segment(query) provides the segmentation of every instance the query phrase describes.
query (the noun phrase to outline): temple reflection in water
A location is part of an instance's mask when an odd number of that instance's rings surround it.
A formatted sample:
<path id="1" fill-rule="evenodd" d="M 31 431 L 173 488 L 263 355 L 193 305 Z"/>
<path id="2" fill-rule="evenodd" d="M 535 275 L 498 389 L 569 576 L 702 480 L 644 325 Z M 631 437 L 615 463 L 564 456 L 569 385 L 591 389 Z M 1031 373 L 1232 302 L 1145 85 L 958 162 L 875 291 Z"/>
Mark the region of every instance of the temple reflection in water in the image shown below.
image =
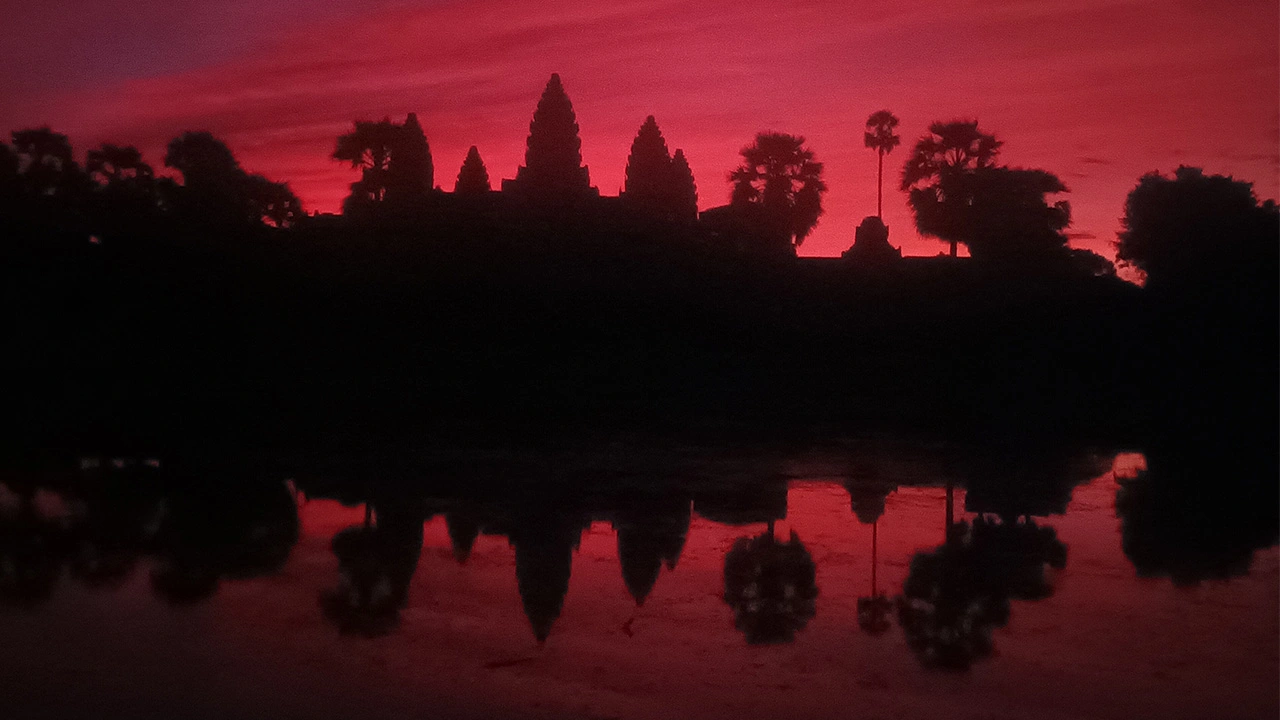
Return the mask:
<path id="1" fill-rule="evenodd" d="M 667 575 L 677 571 L 694 520 L 721 528 L 722 617 L 704 620 L 734 626 L 747 644 L 789 643 L 804 633 L 832 590 L 820 587 L 823 573 L 837 573 L 845 559 L 824 560 L 795 525 L 786 528 L 789 496 L 806 477 L 831 478 L 848 494 L 844 526 L 869 526 L 869 535 L 856 549 L 869 585 L 856 590 L 856 624 L 871 637 L 899 627 L 904 642 L 923 667 L 963 671 L 994 653 L 994 631 L 1015 622 L 1014 601 L 1039 602 L 1055 594 L 1055 577 L 1068 566 L 1068 547 L 1048 520 L 1067 512 L 1075 487 L 1111 473 L 1112 457 L 1054 446 L 941 447 L 923 451 L 873 446 L 797 457 L 782 454 L 680 453 L 633 462 L 620 453 L 556 464 L 536 455 L 507 474 L 455 472 L 427 480 L 405 461 L 298 463 L 283 480 L 252 466 L 148 462 L 144 459 L 85 459 L 78 470 L 13 473 L 0 488 L 0 601 L 20 609 L 37 609 L 69 581 L 90 589 L 118 588 L 135 573 L 146 571 L 154 596 L 177 607 L 209 600 L 223 583 L 270 576 L 284 568 L 299 537 L 299 509 L 335 502 L 362 510 L 362 520 L 334 533 L 328 543 L 338 569 L 318 595 L 319 613 L 342 633 L 377 637 L 395 632 L 419 582 L 432 583 L 419 566 L 426 524 L 443 523 L 453 560 L 466 567 L 480 537 L 501 537 L 511 546 L 519 602 L 539 645 L 553 635 L 571 585 L 575 557 L 585 532 L 604 526 L 616 537 L 616 567 L 638 612 Z M 1202 449 L 1179 448 L 1172 454 L 1156 452 L 1114 486 L 1124 551 L 1140 576 L 1170 576 L 1179 586 L 1244 574 L 1255 551 L 1276 543 L 1276 522 L 1253 509 L 1275 492 L 1242 470 L 1208 490 L 1200 481 L 1221 459 Z M 942 500 L 927 528 L 882 527 L 888 505 L 902 488 L 936 489 Z M 879 544 L 885 533 L 899 546 L 908 538 L 915 546 L 900 586 L 881 581 Z"/>

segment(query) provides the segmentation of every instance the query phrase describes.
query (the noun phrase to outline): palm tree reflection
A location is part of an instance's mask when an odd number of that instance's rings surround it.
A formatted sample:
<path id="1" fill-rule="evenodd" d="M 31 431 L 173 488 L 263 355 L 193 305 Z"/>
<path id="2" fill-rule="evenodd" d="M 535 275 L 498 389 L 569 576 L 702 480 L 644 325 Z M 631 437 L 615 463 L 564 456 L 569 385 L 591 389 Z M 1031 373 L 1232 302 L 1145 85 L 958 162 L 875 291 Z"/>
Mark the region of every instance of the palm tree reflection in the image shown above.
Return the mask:
<path id="1" fill-rule="evenodd" d="M 409 583 L 416 569 L 422 547 L 425 512 L 414 504 L 388 503 L 377 507 L 367 503 L 364 524 L 344 529 L 334 537 L 331 546 L 339 562 L 339 580 L 337 586 L 321 594 L 320 602 L 325 614 L 342 632 L 371 636 L 386 634 L 399 624 L 401 610 L 407 602 Z"/>
<path id="2" fill-rule="evenodd" d="M 735 627 L 744 634 L 749 645 L 793 642 L 796 633 L 804 628 L 815 613 L 815 601 L 818 594 L 815 565 L 809 553 L 793 530 L 787 543 L 780 542 L 775 538 L 772 520 L 766 533 L 753 538 L 739 538 L 726 556 L 724 570 L 724 599 L 734 612 Z"/>
<path id="3" fill-rule="evenodd" d="M 860 523 L 872 525 L 872 557 L 870 594 L 857 599 L 857 620 L 860 628 L 869 635 L 880 635 L 892 627 L 889 617 L 893 604 L 885 594 L 879 591 L 877 583 L 878 547 L 878 522 L 884 513 L 887 496 L 896 490 L 896 485 L 880 481 L 846 483 L 846 489 L 850 495 L 851 508 Z"/>
<path id="4" fill-rule="evenodd" d="M 1054 590 L 1045 566 L 1060 569 L 1066 565 L 1066 549 L 1052 528 L 1038 526 L 1032 521 L 996 522 L 980 517 L 972 523 L 952 521 L 952 488 L 948 484 L 946 540 L 942 546 L 913 556 L 901 596 L 897 599 L 898 617 L 911 650 L 925 667 L 965 671 L 975 662 L 990 656 L 993 650 L 992 631 L 1008 623 L 1011 599 L 1035 600 L 1049 597 Z"/>

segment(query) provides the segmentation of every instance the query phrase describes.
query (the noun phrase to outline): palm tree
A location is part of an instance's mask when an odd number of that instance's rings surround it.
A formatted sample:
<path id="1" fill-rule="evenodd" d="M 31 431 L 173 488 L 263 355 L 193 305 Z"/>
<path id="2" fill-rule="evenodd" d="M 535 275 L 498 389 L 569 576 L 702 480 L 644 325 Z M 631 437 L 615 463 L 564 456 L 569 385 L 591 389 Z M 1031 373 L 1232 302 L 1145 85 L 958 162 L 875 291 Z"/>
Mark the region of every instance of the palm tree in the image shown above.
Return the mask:
<path id="1" fill-rule="evenodd" d="M 353 196 L 358 192 L 365 194 L 363 199 L 378 202 L 384 199 L 388 184 L 392 153 L 400 142 L 403 129 L 388 118 L 379 121 L 355 121 L 353 130 L 337 138 L 336 145 L 331 157 L 335 160 L 350 162 L 352 168 L 362 170 L 362 177 L 360 181 L 352 185 Z"/>
<path id="2" fill-rule="evenodd" d="M 887 110 L 881 110 L 870 115 L 866 123 L 866 131 L 864 135 L 864 143 L 866 147 L 877 150 L 878 156 L 878 173 L 877 214 L 878 219 L 882 214 L 883 157 L 900 144 L 900 137 L 893 132 L 899 123 L 899 119 Z"/>
<path id="3" fill-rule="evenodd" d="M 743 161 L 740 167 L 730 173 L 729 179 L 733 186 L 731 204 L 736 205 L 759 205 L 766 211 L 779 232 L 798 247 L 815 226 L 823 212 L 820 197 L 828 189 L 822 178 L 823 164 L 815 160 L 814 152 L 806 146 L 804 137 L 774 132 L 762 132 L 757 135 L 754 143 L 741 149 Z"/>
<path id="4" fill-rule="evenodd" d="M 917 228 L 921 232 L 950 242 L 950 255 L 956 258 L 958 241 L 968 243 L 972 234 L 963 212 L 971 198 L 964 188 L 972 184 L 963 181 L 976 170 L 992 167 L 1002 143 L 993 136 L 979 131 L 977 121 L 950 121 L 930 124 L 929 133 L 918 141 L 903 169 L 901 190 L 909 193 L 909 203 L 915 212 Z"/>

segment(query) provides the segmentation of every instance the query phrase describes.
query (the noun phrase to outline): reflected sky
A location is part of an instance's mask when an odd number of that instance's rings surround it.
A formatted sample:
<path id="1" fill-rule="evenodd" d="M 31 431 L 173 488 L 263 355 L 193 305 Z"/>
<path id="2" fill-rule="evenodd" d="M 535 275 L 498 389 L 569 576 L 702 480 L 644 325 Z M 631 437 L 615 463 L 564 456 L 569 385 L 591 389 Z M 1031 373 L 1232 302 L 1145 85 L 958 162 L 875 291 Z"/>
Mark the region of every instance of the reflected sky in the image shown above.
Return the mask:
<path id="1" fill-rule="evenodd" d="M 1125 553 L 1115 497 L 1146 463 L 1126 454 L 1112 463 L 1084 463 L 1098 474 L 1070 480 L 1062 513 L 1012 518 L 975 510 L 972 492 L 952 482 L 952 526 L 948 534 L 946 487 L 927 482 L 893 485 L 822 472 L 824 462 L 791 464 L 808 477 L 782 475 L 736 494 L 719 484 L 713 492 L 613 495 L 556 505 L 451 497 L 355 503 L 304 495 L 305 484 L 235 487 L 240 503 L 223 504 L 206 489 L 161 492 L 159 504 L 100 503 L 71 488 L 28 492 L 34 485 L 11 480 L 4 496 L 0 588 L 12 591 L 16 568 L 37 567 L 40 554 L 65 553 L 40 597 L 0 612 L 0 699 L 6 717 L 79 716 L 91 705 L 138 717 L 162 717 L 174 707 L 199 707 L 210 716 L 368 714 L 372 715 L 612 717 L 844 717 L 849 713 L 921 715 L 943 705 L 959 717 L 1019 716 L 1033 706 L 1043 717 L 1171 715 L 1269 717 L 1275 714 L 1280 561 L 1274 546 L 1253 553 L 1247 572 L 1180 587 L 1165 576 L 1141 577 Z M 999 616 L 980 627 L 989 645 L 955 673 L 930 660 L 904 630 L 903 596 L 919 597 L 921 559 L 945 556 L 964 571 L 933 585 L 959 587 Z M 899 607 L 885 632 L 869 633 L 859 619 L 859 601 L 872 596 L 873 563 L 879 591 Z M 742 563 L 727 560 L 736 549 L 772 544 L 758 564 L 792 580 L 740 580 Z M 742 600 L 786 599 L 787 622 L 741 622 Z M 100 529 L 109 518 L 140 518 L 141 537 Z M 127 556 L 133 542 L 133 565 L 112 574 L 86 559 Z M 810 598 L 795 553 L 776 551 L 795 545 L 812 563 L 814 595 Z M 354 623 L 333 604 L 354 597 L 342 607 L 382 607 Z M 198 581 L 180 585 L 176 603 L 169 583 L 176 567 Z M 90 506 L 99 508 L 97 525 L 76 524 Z M 212 532 L 182 508 L 202 506 Z M 280 498 L 298 498 L 296 516 Z M 76 531 L 56 540 L 58 527 Z"/>

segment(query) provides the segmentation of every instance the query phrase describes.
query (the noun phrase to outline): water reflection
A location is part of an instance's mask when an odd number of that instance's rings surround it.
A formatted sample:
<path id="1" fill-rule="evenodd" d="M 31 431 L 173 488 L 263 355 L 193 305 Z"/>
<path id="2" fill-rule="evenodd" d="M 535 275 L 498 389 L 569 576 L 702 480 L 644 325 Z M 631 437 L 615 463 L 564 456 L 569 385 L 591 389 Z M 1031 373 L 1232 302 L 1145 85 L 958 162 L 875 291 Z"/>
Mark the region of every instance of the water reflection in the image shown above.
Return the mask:
<path id="1" fill-rule="evenodd" d="M 1215 440 L 1203 438 L 1195 444 L 1154 446 L 1147 455 L 1145 468 L 1131 478 L 1121 480 L 1116 499 L 1116 512 L 1121 521 L 1123 551 L 1142 577 L 1169 577 L 1176 586 L 1192 586 L 1206 580 L 1223 580 L 1247 574 L 1256 550 L 1273 546 L 1280 540 L 1280 486 L 1277 482 L 1276 455 L 1223 437 Z"/>
<path id="2" fill-rule="evenodd" d="M 363 509 L 364 518 L 326 538 L 338 570 L 307 593 L 339 633 L 371 637 L 397 632 L 417 579 L 431 583 L 440 566 L 423 565 L 424 526 L 440 515 L 453 561 L 465 566 L 483 538 L 506 538 L 518 597 L 534 641 L 545 643 L 561 620 L 584 533 L 600 522 L 615 531 L 617 572 L 638 613 L 681 562 L 695 519 L 728 534 L 716 560 L 719 606 L 748 645 L 794 643 L 820 614 L 818 604 L 833 597 L 821 616 L 856 610 L 856 626 L 869 636 L 890 633 L 896 624 L 915 659 L 927 668 L 966 670 L 995 652 L 994 631 L 1013 621 L 1014 601 L 1039 602 L 1054 596 L 1056 574 L 1067 567 L 1068 548 L 1045 518 L 1066 512 L 1075 487 L 1106 472 L 1108 458 L 1054 446 L 1017 446 L 921 451 L 920 474 L 871 454 L 837 461 L 849 504 L 840 523 L 870 525 L 869 537 L 823 560 L 825 572 L 851 572 L 854 558 L 869 558 L 869 584 L 849 593 L 848 604 L 818 583 L 819 567 L 794 526 L 775 531 L 787 519 L 790 477 L 778 462 L 736 465 L 734 471 L 665 472 L 659 482 L 649 470 L 609 483 L 569 480 L 524 483 L 367 480 L 396 463 L 363 468 L 349 476 L 296 474 L 296 487 L 310 498 L 332 498 Z M 280 480 L 263 481 L 243 468 L 160 468 L 131 462 L 99 464 L 84 471 L 9 478 L 0 487 L 0 602 L 29 610 L 49 601 L 66 575 L 87 589 L 117 589 L 143 567 L 155 595 L 169 605 L 190 605 L 214 597 L 223 581 L 267 576 L 283 569 L 300 535 L 295 486 Z M 1169 576 L 1179 585 L 1245 574 L 1255 551 L 1277 543 L 1275 480 L 1219 448 L 1183 445 L 1153 449 L 1146 471 L 1120 483 L 1116 500 L 1125 553 L 1141 576 Z M 918 487 L 946 487 L 945 501 L 930 507 L 929 539 L 893 523 L 881 528 L 894 493 Z M 910 559 L 906 571 L 882 586 L 880 553 L 882 542 L 938 545 L 895 556 Z M 704 617 L 701 633 L 726 625 Z"/>
<path id="3" fill-rule="evenodd" d="M 877 584 L 878 560 L 878 524 L 885 511 L 887 497 L 897 489 L 897 485 L 880 478 L 876 477 L 872 479 L 850 480 L 844 484 L 849 495 L 851 510 L 860 523 L 872 525 L 870 591 L 869 595 L 859 597 L 857 601 L 857 617 L 859 627 L 869 635 L 881 635 L 892 627 L 889 617 L 893 604 L 885 593 L 881 592 Z"/>
<path id="4" fill-rule="evenodd" d="M 213 596 L 222 578 L 241 579 L 273 574 L 283 567 L 298 536 L 298 519 L 294 496 L 283 483 L 247 482 L 218 475 L 206 476 L 168 488 L 162 496 L 152 546 L 153 566 L 151 584 L 156 593 L 172 604 L 186 604 Z"/>
<path id="5" fill-rule="evenodd" d="M 409 584 L 417 567 L 423 540 L 423 527 L 427 514 L 421 503 L 394 502 L 377 505 L 367 504 L 364 524 L 345 528 L 334 537 L 331 547 L 339 562 L 339 581 L 336 587 L 321 594 L 320 603 L 326 617 L 345 633 L 356 633 L 370 637 L 387 633 L 397 626 L 401 609 L 407 601 Z"/>
<path id="6" fill-rule="evenodd" d="M 772 521 L 766 533 L 753 538 L 739 538 L 726 556 L 724 568 L 724 600 L 734 612 L 734 626 L 742 632 L 749 644 L 790 643 L 815 615 L 815 602 L 818 594 L 815 563 L 794 530 L 786 543 L 776 540 Z"/>
<path id="7" fill-rule="evenodd" d="M 81 472 L 41 478 L 23 478 L 0 484 L 0 601 L 31 609 L 51 598 L 65 570 L 88 589 L 112 589 L 128 581 L 143 557 L 151 562 L 150 585 L 157 596 L 176 606 L 211 598 L 223 578 L 243 579 L 275 573 L 284 565 L 298 536 L 298 518 L 294 495 L 283 482 L 265 482 L 213 471 L 177 475 L 140 462 L 94 463 Z"/>
<path id="8" fill-rule="evenodd" d="M 680 492 L 657 496 L 645 496 L 623 500 L 613 524 L 617 534 L 617 552 L 624 582 L 637 607 L 642 607 L 654 587 L 664 564 L 669 572 L 676 568 L 688 534 L 691 518 L 691 500 Z"/>

